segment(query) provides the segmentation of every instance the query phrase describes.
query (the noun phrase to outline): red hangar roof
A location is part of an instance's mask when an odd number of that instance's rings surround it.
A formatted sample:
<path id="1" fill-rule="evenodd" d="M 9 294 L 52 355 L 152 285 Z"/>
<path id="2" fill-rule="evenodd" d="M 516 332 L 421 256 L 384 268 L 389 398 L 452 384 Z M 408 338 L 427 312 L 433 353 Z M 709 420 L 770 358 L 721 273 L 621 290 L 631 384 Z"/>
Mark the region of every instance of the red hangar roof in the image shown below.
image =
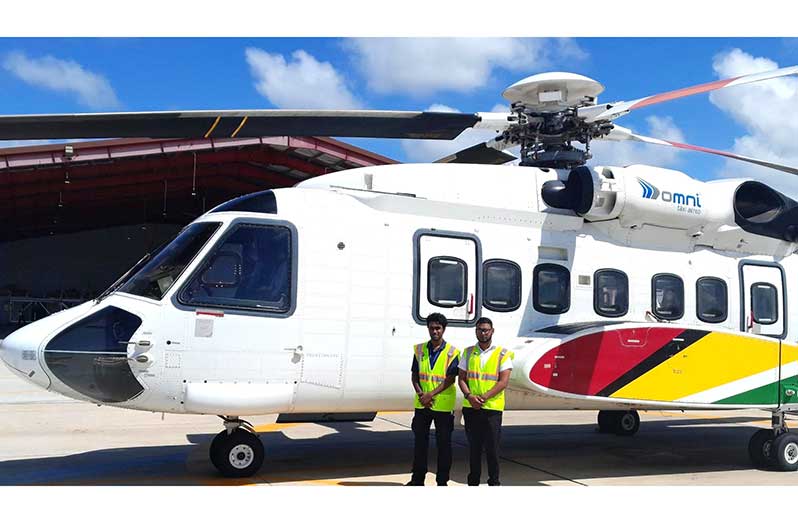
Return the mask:
<path id="1" fill-rule="evenodd" d="M 259 137 L 254 138 L 202 139 L 123 139 L 67 143 L 0 149 L 0 242 L 114 226 L 150 222 L 184 224 L 217 204 L 239 195 L 266 189 L 292 186 L 302 180 L 323 174 L 351 168 L 396 163 L 396 161 L 330 138 L 314 137 Z"/>

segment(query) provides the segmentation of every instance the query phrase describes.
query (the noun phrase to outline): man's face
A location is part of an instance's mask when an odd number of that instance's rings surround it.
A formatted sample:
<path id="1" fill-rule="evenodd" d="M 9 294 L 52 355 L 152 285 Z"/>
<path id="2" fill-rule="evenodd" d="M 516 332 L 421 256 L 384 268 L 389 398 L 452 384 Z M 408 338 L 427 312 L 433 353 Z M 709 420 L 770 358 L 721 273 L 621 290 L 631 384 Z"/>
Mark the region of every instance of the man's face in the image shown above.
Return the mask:
<path id="1" fill-rule="evenodd" d="M 494 329 L 490 324 L 486 323 L 481 323 L 476 326 L 476 337 L 480 343 L 490 343 Z"/>
<path id="2" fill-rule="evenodd" d="M 445 329 L 440 323 L 435 322 L 431 322 L 428 326 L 429 336 L 430 336 L 430 340 L 436 343 L 441 340 Z"/>

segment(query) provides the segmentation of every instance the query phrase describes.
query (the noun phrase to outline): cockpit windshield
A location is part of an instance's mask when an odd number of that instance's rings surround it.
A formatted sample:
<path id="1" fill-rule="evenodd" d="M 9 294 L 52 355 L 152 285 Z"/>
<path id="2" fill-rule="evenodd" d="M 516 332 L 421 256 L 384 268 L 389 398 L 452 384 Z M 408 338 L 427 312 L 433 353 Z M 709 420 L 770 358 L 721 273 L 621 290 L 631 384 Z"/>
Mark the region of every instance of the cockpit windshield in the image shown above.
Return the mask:
<path id="1" fill-rule="evenodd" d="M 124 292 L 158 300 L 162 299 L 165 294 L 187 266 L 207 242 L 216 230 L 220 227 L 221 223 L 217 222 L 202 222 L 192 224 L 182 230 L 175 239 L 163 248 L 124 283 L 118 290 Z"/>

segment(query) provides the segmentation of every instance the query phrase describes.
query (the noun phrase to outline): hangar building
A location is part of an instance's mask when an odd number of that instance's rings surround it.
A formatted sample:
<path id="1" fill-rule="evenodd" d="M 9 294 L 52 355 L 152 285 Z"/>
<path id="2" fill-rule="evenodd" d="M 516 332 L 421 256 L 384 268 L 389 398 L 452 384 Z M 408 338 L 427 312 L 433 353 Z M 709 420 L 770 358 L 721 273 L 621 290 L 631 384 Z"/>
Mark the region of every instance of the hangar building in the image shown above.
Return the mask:
<path id="1" fill-rule="evenodd" d="M 330 138 L 314 137 L 262 137 L 221 139 L 121 139 L 0 149 L 0 338 L 24 324 L 99 295 L 141 257 L 175 235 L 185 225 L 215 205 L 240 195 L 270 188 L 289 187 L 305 179 L 330 172 L 396 161 Z"/>

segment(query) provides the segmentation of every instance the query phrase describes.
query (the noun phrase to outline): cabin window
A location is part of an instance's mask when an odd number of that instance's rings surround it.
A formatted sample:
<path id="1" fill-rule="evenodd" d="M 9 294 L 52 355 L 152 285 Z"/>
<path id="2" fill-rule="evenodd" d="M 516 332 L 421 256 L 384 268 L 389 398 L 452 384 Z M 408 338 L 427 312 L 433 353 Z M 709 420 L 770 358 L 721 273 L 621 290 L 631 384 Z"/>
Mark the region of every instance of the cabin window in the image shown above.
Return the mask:
<path id="1" fill-rule="evenodd" d="M 568 311 L 570 307 L 570 271 L 564 266 L 553 264 L 541 264 L 535 267 L 533 274 L 533 305 L 535 310 L 547 314 L 561 314 Z"/>
<path id="2" fill-rule="evenodd" d="M 466 263 L 462 259 L 451 257 L 434 257 L 428 261 L 428 302 L 436 306 L 452 308 L 466 305 L 467 283 L 466 279 L 467 269 Z"/>
<path id="3" fill-rule="evenodd" d="M 668 320 L 676 320 L 682 318 L 684 314 L 684 287 L 682 279 L 675 275 L 669 274 L 658 274 L 653 277 L 652 282 L 652 309 L 655 316 L 661 319 Z"/>
<path id="4" fill-rule="evenodd" d="M 762 325 L 770 325 L 778 322 L 778 291 L 774 285 L 767 283 L 758 282 L 751 285 L 751 309 L 753 317 L 753 321 Z"/>
<path id="5" fill-rule="evenodd" d="M 521 269 L 516 263 L 505 260 L 488 260 L 483 264 L 484 290 L 483 303 L 488 310 L 499 312 L 509 312 L 518 309 L 521 303 Z"/>
<path id="6" fill-rule="evenodd" d="M 292 252 L 291 232 L 287 227 L 271 225 L 239 224 L 227 235 L 206 258 L 180 293 L 179 301 L 185 305 L 206 306 L 239 309 L 250 309 L 267 312 L 288 312 L 291 304 Z"/>
<path id="7" fill-rule="evenodd" d="M 628 311 L 629 299 L 629 288 L 627 275 L 621 271 L 612 269 L 602 269 L 595 272 L 594 277 L 594 309 L 597 314 L 608 317 L 616 317 L 625 315 Z"/>
<path id="8" fill-rule="evenodd" d="M 727 286 L 724 280 L 712 277 L 702 277 L 697 280 L 696 285 L 696 310 L 697 316 L 701 321 L 709 323 L 719 323 L 727 320 L 728 308 L 728 297 Z"/>

